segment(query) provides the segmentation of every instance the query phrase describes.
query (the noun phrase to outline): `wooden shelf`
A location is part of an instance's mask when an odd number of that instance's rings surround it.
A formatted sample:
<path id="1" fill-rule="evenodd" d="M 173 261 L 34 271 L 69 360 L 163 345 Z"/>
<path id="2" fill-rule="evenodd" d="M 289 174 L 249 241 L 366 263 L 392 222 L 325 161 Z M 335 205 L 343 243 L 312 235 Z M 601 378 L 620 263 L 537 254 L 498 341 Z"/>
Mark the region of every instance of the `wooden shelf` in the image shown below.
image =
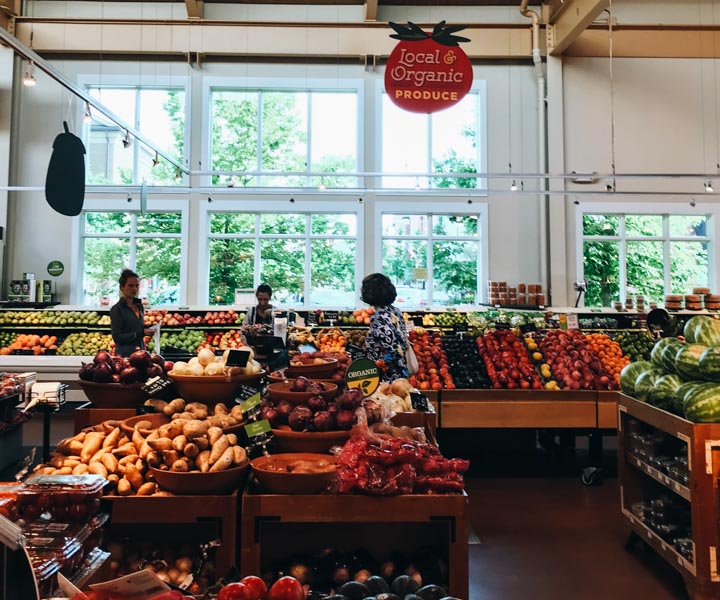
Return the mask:
<path id="1" fill-rule="evenodd" d="M 267 562 L 280 557 L 290 558 L 294 552 L 317 552 L 327 545 L 338 545 L 343 539 L 350 540 L 351 548 L 362 547 L 372 553 L 379 551 L 389 553 L 409 544 L 416 550 L 415 542 L 431 540 L 444 547 L 449 568 L 449 594 L 461 598 L 468 598 L 468 501 L 466 495 L 406 495 L 387 497 L 374 497 L 359 495 L 279 495 L 256 494 L 246 490 L 242 497 L 242 515 L 240 565 L 242 573 L 260 573 Z"/>
<path id="2" fill-rule="evenodd" d="M 691 501 L 691 492 L 689 488 L 674 480 L 658 470 L 634 456 L 626 452 L 626 459 L 628 463 L 632 465 L 645 474 L 679 495 L 687 501 Z"/>

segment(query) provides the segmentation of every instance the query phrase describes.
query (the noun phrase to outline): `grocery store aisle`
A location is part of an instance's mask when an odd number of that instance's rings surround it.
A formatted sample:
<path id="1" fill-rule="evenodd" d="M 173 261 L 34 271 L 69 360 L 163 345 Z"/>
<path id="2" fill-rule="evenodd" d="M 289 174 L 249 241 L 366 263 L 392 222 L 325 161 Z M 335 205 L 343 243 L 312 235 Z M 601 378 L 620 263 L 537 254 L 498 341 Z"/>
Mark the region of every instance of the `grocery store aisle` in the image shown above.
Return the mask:
<path id="1" fill-rule="evenodd" d="M 525 598 L 535 600 L 619 600 L 645 598 L 656 600 L 681 600 L 687 597 L 682 579 L 677 572 L 642 543 L 626 551 L 618 514 L 618 491 L 616 479 L 608 479 L 600 485 L 588 488 L 574 478 L 494 478 L 470 477 L 465 481 L 470 500 L 472 526 L 481 542 L 470 546 L 470 600 L 512 600 Z"/>

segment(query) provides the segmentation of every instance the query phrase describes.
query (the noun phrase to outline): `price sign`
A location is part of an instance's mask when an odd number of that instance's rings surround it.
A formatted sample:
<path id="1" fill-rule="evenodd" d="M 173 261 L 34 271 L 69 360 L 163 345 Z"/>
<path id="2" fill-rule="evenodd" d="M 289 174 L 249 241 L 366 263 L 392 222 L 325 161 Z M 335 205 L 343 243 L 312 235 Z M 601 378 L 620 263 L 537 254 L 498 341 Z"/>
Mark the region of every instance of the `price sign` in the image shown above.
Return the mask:
<path id="1" fill-rule="evenodd" d="M 272 429 L 270 423 L 267 419 L 263 419 L 252 423 L 247 424 L 244 428 L 249 439 L 253 439 L 263 435 L 271 434 Z"/>
<path id="2" fill-rule="evenodd" d="M 421 316 L 412 316 L 411 319 L 415 326 L 420 327 L 424 326 L 423 325 L 423 317 Z"/>
<path id="3" fill-rule="evenodd" d="M 318 325 L 318 316 L 317 314 L 313 312 L 309 312 L 306 317 L 305 320 L 307 326 L 314 326 Z"/>
<path id="4" fill-rule="evenodd" d="M 256 391 L 256 393 L 239 403 L 240 404 L 244 419 L 250 421 L 256 421 L 261 412 L 261 395 L 259 391 Z"/>
<path id="5" fill-rule="evenodd" d="M 519 327 L 521 333 L 526 334 L 534 332 L 537 330 L 535 324 L 531 323 L 527 324 L 524 324 Z"/>
<path id="6" fill-rule="evenodd" d="M 579 319 L 577 314 L 572 313 L 567 315 L 567 328 L 570 329 L 579 329 Z"/>
<path id="7" fill-rule="evenodd" d="M 329 310 L 325 310 L 323 314 L 326 321 L 337 321 L 339 317 L 339 311 L 335 310 L 333 311 Z"/>
<path id="8" fill-rule="evenodd" d="M 429 401 L 427 397 L 423 394 L 419 392 L 415 392 L 411 391 L 410 393 L 411 405 L 414 410 L 418 411 L 425 412 L 429 411 Z"/>
<path id="9" fill-rule="evenodd" d="M 452 328 L 453 328 L 453 332 L 458 333 L 463 333 L 468 331 L 468 324 L 465 322 L 461 322 L 457 323 L 453 323 Z"/>
<path id="10" fill-rule="evenodd" d="M 495 329 L 502 330 L 508 330 L 511 328 L 510 324 L 502 322 L 496 322 L 494 325 Z"/>
<path id="11" fill-rule="evenodd" d="M 360 358 L 365 358 L 365 351 L 360 347 L 356 345 L 350 344 L 346 344 L 345 350 L 350 356 L 354 360 Z"/>
<path id="12" fill-rule="evenodd" d="M 157 376 L 147 380 L 147 381 L 141 388 L 148 396 L 162 399 L 169 398 L 174 398 L 178 396 L 174 383 L 170 380 Z"/>
<path id="13" fill-rule="evenodd" d="M 226 367 L 237 367 L 244 368 L 247 364 L 250 357 L 250 352 L 246 350 L 230 349 L 228 352 L 228 356 L 225 363 Z"/>

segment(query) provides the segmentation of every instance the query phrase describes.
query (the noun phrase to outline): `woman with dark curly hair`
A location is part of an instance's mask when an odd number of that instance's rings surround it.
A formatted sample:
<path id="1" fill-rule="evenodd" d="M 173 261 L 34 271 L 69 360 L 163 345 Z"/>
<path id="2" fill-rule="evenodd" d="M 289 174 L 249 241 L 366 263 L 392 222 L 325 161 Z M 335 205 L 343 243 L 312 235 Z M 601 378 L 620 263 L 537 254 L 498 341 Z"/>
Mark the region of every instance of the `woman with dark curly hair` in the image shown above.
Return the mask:
<path id="1" fill-rule="evenodd" d="M 381 380 L 389 382 L 399 378 L 408 376 L 408 370 L 405 355 L 405 350 L 407 343 L 407 332 L 401 311 L 392 305 L 397 295 L 396 288 L 388 277 L 381 273 L 375 273 L 365 277 L 362 282 L 361 295 L 361 300 L 375 309 L 370 318 L 370 328 L 365 340 L 368 358 L 374 361 L 379 368 Z"/>

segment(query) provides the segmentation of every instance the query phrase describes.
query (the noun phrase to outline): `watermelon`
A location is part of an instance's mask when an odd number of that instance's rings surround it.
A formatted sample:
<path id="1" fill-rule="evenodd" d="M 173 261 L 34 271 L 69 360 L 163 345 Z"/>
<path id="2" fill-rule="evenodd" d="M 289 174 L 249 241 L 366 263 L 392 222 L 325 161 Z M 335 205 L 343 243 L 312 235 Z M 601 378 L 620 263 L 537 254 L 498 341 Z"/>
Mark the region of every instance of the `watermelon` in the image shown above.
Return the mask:
<path id="1" fill-rule="evenodd" d="M 699 372 L 702 378 L 707 381 L 720 382 L 720 346 L 715 346 L 709 348 L 703 352 L 698 363 Z"/>
<path id="2" fill-rule="evenodd" d="M 678 373 L 686 379 L 692 380 L 700 378 L 699 363 L 700 357 L 708 347 L 700 344 L 689 343 L 680 348 L 675 357 L 675 363 Z"/>
<path id="3" fill-rule="evenodd" d="M 661 352 L 660 360 L 661 364 L 660 368 L 666 373 L 678 373 L 678 371 L 675 362 L 675 358 L 678 351 L 686 344 L 677 338 L 669 338 L 677 341 L 667 344 Z"/>
<path id="4" fill-rule="evenodd" d="M 672 337 L 665 338 L 662 338 L 655 343 L 652 350 L 650 359 L 654 368 L 659 369 L 663 368 L 662 354 L 666 347 L 671 346 L 676 347 L 676 352 L 682 342 L 678 338 Z"/>
<path id="5" fill-rule="evenodd" d="M 696 380 L 697 381 L 685 381 L 678 386 L 675 391 L 672 405 L 673 407 L 673 411 L 680 415 L 684 415 L 683 403 L 685 395 L 689 392 L 705 382 Z"/>
<path id="6" fill-rule="evenodd" d="M 686 340 L 690 343 L 697 343 L 709 346 L 714 346 L 720 344 L 720 321 L 712 317 L 701 315 L 697 315 L 688 320 L 684 327 L 683 333 Z"/>
<path id="7" fill-rule="evenodd" d="M 657 370 L 651 369 L 640 374 L 635 383 L 635 397 L 639 400 L 645 402 L 648 400 L 656 382 L 659 378 L 663 376 L 663 373 Z"/>
<path id="8" fill-rule="evenodd" d="M 687 392 L 684 397 L 683 404 L 684 411 L 686 418 L 692 421 L 702 423 L 709 423 L 720 422 L 720 384 L 706 382 Z"/>
<path id="9" fill-rule="evenodd" d="M 697 316 L 691 317 L 685 324 L 683 328 L 683 336 L 688 343 L 695 343 L 695 329 L 697 325 L 699 320 L 703 318 L 702 314 Z"/>
<path id="10" fill-rule="evenodd" d="M 652 369 L 652 364 L 648 361 L 638 361 L 627 364 L 620 373 L 620 384 L 622 392 L 628 395 L 635 396 L 635 383 L 639 375 L 644 372 Z"/>
<path id="11" fill-rule="evenodd" d="M 673 403 L 675 391 L 682 383 L 680 377 L 674 374 L 665 374 L 658 378 L 655 383 L 649 394 L 648 403 L 664 410 L 671 410 Z"/>

